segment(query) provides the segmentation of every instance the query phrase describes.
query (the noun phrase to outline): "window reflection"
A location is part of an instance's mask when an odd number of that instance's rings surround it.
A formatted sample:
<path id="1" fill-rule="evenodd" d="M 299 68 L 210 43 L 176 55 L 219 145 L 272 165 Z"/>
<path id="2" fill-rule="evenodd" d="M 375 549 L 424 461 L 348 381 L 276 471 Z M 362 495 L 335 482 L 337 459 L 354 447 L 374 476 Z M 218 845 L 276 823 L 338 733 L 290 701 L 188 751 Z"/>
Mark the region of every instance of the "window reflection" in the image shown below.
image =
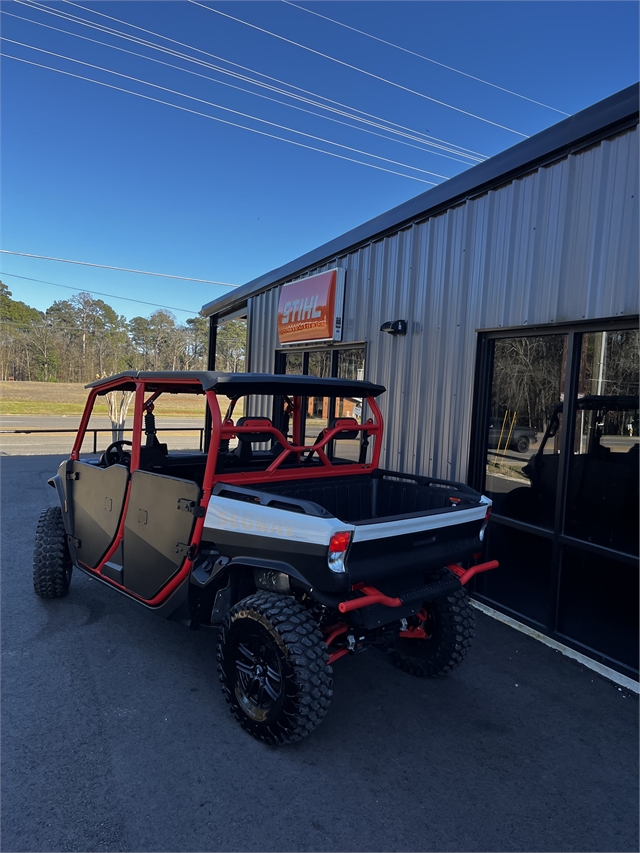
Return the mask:
<path id="1" fill-rule="evenodd" d="M 638 462 L 639 456 L 638 385 L 639 371 L 637 330 L 591 333 L 583 335 L 577 408 L 568 486 L 565 532 L 575 537 L 631 553 L 638 553 Z"/>
<path id="2" fill-rule="evenodd" d="M 285 373 L 290 374 L 301 375 L 303 372 L 303 353 L 299 352 L 287 352 L 285 358 Z"/>
<path id="3" fill-rule="evenodd" d="M 341 378 L 359 380 L 364 380 L 365 355 L 365 351 L 364 347 L 352 348 L 354 349 L 340 350 L 338 353 L 338 365 L 337 376 Z"/>
<path id="4" fill-rule="evenodd" d="M 338 351 L 338 365 L 337 374 L 339 378 L 359 380 L 364 380 L 365 356 L 365 347 L 352 348 Z M 346 430 L 339 439 L 334 442 L 332 450 L 334 458 L 358 461 L 360 457 L 361 433 L 350 433 Z M 363 399 L 359 397 L 341 397 L 336 400 L 336 417 L 343 419 L 353 419 L 360 425 L 363 421 Z"/>
<path id="5" fill-rule="evenodd" d="M 495 341 L 490 418 L 488 433 L 485 491 L 494 501 L 495 511 L 500 514 L 546 527 L 553 527 L 561 429 L 561 407 L 566 366 L 567 335 L 545 335 L 502 339 Z"/>
<path id="6" fill-rule="evenodd" d="M 309 353 L 308 370 L 308 374 L 322 378 L 331 377 L 331 371 L 332 351 L 318 351 Z"/>

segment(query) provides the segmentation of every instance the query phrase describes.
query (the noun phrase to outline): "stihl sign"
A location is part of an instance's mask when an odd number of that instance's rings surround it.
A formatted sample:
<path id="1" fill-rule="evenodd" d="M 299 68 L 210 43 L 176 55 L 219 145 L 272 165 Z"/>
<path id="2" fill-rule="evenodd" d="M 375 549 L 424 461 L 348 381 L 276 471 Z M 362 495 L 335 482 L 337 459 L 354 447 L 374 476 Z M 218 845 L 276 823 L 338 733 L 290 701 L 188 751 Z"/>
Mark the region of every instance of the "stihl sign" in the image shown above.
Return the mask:
<path id="1" fill-rule="evenodd" d="M 344 281 L 345 271 L 341 269 L 334 269 L 317 275 L 284 285 L 280 293 L 278 309 L 278 328 L 279 340 L 281 344 L 319 341 L 342 340 L 342 313 L 344 297 Z"/>

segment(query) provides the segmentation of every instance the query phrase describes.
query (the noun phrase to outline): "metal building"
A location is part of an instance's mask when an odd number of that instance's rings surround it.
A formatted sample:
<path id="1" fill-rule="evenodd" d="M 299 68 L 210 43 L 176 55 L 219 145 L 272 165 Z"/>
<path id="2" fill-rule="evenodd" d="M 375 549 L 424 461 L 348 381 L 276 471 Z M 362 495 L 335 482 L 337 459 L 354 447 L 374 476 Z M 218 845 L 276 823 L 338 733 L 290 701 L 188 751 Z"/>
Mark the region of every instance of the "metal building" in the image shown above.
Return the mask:
<path id="1" fill-rule="evenodd" d="M 501 569 L 476 579 L 475 599 L 630 677 L 638 675 L 638 361 L 638 86 L 632 86 L 557 124 L 295 260 L 210 303 L 202 311 L 211 318 L 210 369 L 215 367 L 216 330 L 226 320 L 244 315 L 248 320 L 247 369 L 256 372 L 293 372 L 362 376 L 389 389 L 381 401 L 387 427 L 383 467 L 468 482 L 494 499 L 494 521 L 486 549 L 501 561 Z M 283 287 L 334 269 L 343 270 L 344 296 L 336 301 L 336 327 L 319 340 L 284 343 L 281 296 Z M 326 405 L 312 414 L 326 417 Z"/>

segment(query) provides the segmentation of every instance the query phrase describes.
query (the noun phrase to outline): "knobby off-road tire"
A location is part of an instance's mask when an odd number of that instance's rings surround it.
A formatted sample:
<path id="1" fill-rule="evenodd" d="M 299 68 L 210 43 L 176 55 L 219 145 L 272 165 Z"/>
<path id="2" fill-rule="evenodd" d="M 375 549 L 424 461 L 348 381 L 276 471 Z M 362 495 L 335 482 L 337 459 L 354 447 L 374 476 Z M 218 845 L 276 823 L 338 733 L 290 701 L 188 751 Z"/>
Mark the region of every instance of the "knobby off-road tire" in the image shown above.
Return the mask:
<path id="1" fill-rule="evenodd" d="M 41 513 L 37 527 L 34 550 L 33 573 L 34 590 L 38 596 L 45 598 L 60 598 L 67 594 L 71 580 L 72 570 L 72 565 L 67 545 L 66 536 L 60 507 L 51 507 Z"/>
<path id="2" fill-rule="evenodd" d="M 475 616 L 465 587 L 461 588 L 441 598 L 425 603 L 424 608 L 429 616 L 424 624 L 428 639 L 398 637 L 390 651 L 392 662 L 400 669 L 418 677 L 433 677 L 445 675 L 456 667 L 462 662 L 468 651 L 475 632 Z M 430 581 L 450 579 L 452 574 L 448 569 L 442 568 L 429 576 Z"/>
<path id="3" fill-rule="evenodd" d="M 244 729 L 257 739 L 269 744 L 280 744 L 299 740 L 312 732 L 325 716 L 332 696 L 332 667 L 328 664 L 329 654 L 318 626 L 306 610 L 291 597 L 268 592 L 258 592 L 235 605 L 225 619 L 220 631 L 218 647 L 218 671 L 224 694 L 234 715 Z"/>

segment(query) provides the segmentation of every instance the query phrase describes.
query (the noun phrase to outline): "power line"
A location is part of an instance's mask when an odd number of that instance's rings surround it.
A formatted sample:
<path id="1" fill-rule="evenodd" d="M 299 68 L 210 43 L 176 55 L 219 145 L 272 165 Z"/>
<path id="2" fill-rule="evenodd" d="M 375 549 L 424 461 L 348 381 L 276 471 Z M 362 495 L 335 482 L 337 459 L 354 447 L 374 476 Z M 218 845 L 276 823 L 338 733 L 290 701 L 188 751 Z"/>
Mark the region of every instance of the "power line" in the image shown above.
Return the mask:
<path id="1" fill-rule="evenodd" d="M 396 139 L 363 127 L 359 127 L 350 123 L 306 109 L 295 104 L 291 104 L 258 92 L 254 92 L 250 90 L 177 65 L 99 40 L 11 13 L 1 11 L 2 14 L 86 41 L 103 46 L 130 55 L 201 78 L 213 83 L 231 88 L 316 117 L 342 125 L 355 130 L 379 137 L 388 141 L 404 145 L 426 153 L 433 154 L 450 159 L 468 166 L 469 162 L 435 151 L 430 151 L 421 146 L 415 145 L 402 139 Z M 469 155 L 462 155 L 479 163 L 480 158 Z M 303 101 L 316 105 L 322 109 L 326 108 L 321 104 L 315 104 L 307 98 Z M 231 72 L 223 72 L 242 79 L 249 79 Z M 221 70 L 208 63 L 201 63 L 216 70 Z M 269 86 L 268 89 L 279 92 L 278 88 Z"/>
<path id="2" fill-rule="evenodd" d="M 200 98 L 166 87 L 100 66 L 4 37 L 0 37 L 0 40 L 81 65 L 157 89 L 255 121 L 347 150 L 366 156 L 446 180 L 447 176 L 407 164 L 320 137 L 273 122 Z M 425 181 L 434 185 L 434 182 Z"/>
<path id="3" fill-rule="evenodd" d="M 385 129 L 389 132 L 410 138 L 436 148 L 444 147 L 434 143 L 441 143 L 445 146 L 454 146 L 443 150 L 454 150 L 462 156 L 475 155 L 482 160 L 486 159 L 486 155 L 410 128 L 318 94 L 211 53 L 147 29 L 68 0 L 62 0 L 67 4 L 87 12 L 116 22 L 220 61 L 303 93 L 367 117 L 366 119 L 323 104 L 314 104 L 324 109 L 350 117 L 355 120 Z M 178 56 L 186 61 L 212 68 L 222 73 L 240 78 L 254 85 L 270 89 L 288 97 L 311 103 L 308 99 L 287 91 L 281 90 L 261 82 L 211 64 L 170 48 L 163 47 L 145 39 L 127 34 L 108 26 L 99 24 L 69 13 L 48 8 L 32 0 L 14 0 L 19 4 L 63 19 L 79 25 L 89 27 L 113 36 L 138 43 L 152 49 Z M 374 119 L 386 123 L 382 126 L 367 120 Z"/>
<path id="4" fill-rule="evenodd" d="M 194 47 L 122 20 L 83 6 L 71 0 L 62 0 L 62 2 L 91 13 L 126 25 L 130 27 L 147 33 L 190 49 L 202 54 L 218 59 L 236 67 L 241 68 L 259 76 L 280 83 L 298 91 L 318 97 L 325 101 L 353 110 L 368 117 L 379 118 L 371 114 L 318 94 L 254 70 L 247 67 Z M 423 133 L 385 119 L 378 119 L 403 130 L 408 130 L 422 137 L 453 145 L 463 151 L 472 151 L 463 147 Z M 31 5 L 54 14 L 64 15 L 65 13 L 55 13 L 33 0 L 15 0 L 24 5 Z M 83 22 L 89 26 L 96 25 L 76 16 L 70 16 L 70 19 L 76 18 L 77 22 Z M 262 85 L 257 81 L 252 81 L 256 85 Z M 295 97 L 289 93 L 289 97 Z M 476 154 L 479 152 L 470 152 Z"/>
<path id="5" fill-rule="evenodd" d="M 19 62 L 59 73 L 71 77 L 93 83 L 100 86 L 129 94 L 153 102 L 168 106 L 172 108 L 255 133 L 259 135 L 278 140 L 296 146 L 355 163 L 377 170 L 382 171 L 416 181 L 433 185 L 435 183 L 415 176 L 409 175 L 332 152 L 252 128 L 159 99 L 80 75 L 65 71 L 11 55 L 3 52 L 1 55 Z"/>
<path id="6" fill-rule="evenodd" d="M 419 58 L 499 90 L 566 116 L 571 114 L 539 101 L 473 75 L 396 44 L 314 11 L 287 0 L 281 0 L 286 4 L 355 32 L 401 51 Z"/>
<path id="7" fill-rule="evenodd" d="M 453 144 L 408 128 L 385 119 L 378 119 L 386 124 L 382 125 L 332 107 L 312 101 L 294 93 L 285 91 L 229 70 L 215 66 L 177 51 L 157 45 L 144 39 L 126 34 L 109 27 L 91 22 L 73 15 L 41 7 L 35 1 L 15 0 L 20 4 L 60 17 L 71 22 L 96 29 L 102 32 L 140 44 L 152 49 L 178 56 L 186 61 L 212 68 L 224 74 L 244 80 L 254 85 L 274 91 L 287 97 L 309 103 L 325 110 L 343 115 L 360 122 L 378 127 L 392 133 L 412 139 L 430 147 L 449 151 L 474 160 L 477 153 L 456 144 L 455 148 L 446 147 Z M 151 31 L 94 10 L 89 9 L 67 0 L 63 0 L 71 5 L 153 35 L 230 64 L 297 90 L 369 117 L 374 119 L 378 117 L 309 91 L 269 76 L 231 61 Z M 394 130 L 389 124 L 403 130 Z M 482 159 L 486 159 L 484 155 L 477 155 Z M 407 129 L 411 133 L 403 133 Z M 437 144 L 441 142 L 445 145 Z"/>
<path id="8" fill-rule="evenodd" d="M 236 284 L 231 284 L 215 281 L 189 277 L 145 271 L 108 265 L 44 256 L 36 254 L 12 251 L 4 249 L 0 249 L 0 253 L 18 256 L 66 263 L 91 267 L 144 275 L 187 281 L 206 284 L 210 284 L 235 288 L 241 286 Z M 6 54 L 1 54 L 8 58 L 17 59 Z M 28 62 L 25 60 L 17 60 L 19 61 Z"/>
<path id="9" fill-rule="evenodd" d="M 529 138 L 528 135 L 483 117 L 457 107 L 407 87 L 376 74 L 299 43 L 273 32 L 205 5 L 197 0 L 187 0 L 191 3 L 209 11 L 235 21 L 256 30 L 293 45 L 377 80 L 442 106 L 515 134 L 524 138 Z"/>
<path id="10" fill-rule="evenodd" d="M 6 276 L 24 280 L 58 287 L 75 291 L 82 293 L 86 292 L 93 295 L 105 296 L 109 298 L 118 299 L 159 308 L 187 313 L 193 315 L 199 314 L 199 311 L 191 311 L 188 309 L 184 309 L 131 298 L 118 295 L 64 285 L 45 280 L 23 276 L 6 272 L 0 272 L 0 276 Z"/>

